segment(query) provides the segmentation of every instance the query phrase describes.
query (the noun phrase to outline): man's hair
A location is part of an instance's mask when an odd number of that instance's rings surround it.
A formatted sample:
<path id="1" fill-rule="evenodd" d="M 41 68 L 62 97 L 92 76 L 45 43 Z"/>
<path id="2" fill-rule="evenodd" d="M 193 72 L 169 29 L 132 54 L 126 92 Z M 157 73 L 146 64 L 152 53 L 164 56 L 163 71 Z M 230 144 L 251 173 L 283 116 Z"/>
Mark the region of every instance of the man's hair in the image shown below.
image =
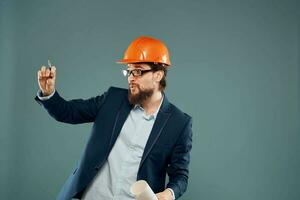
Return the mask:
<path id="1" fill-rule="evenodd" d="M 149 63 L 145 63 L 149 65 L 154 72 L 157 71 L 163 71 L 164 73 L 164 74 L 161 80 L 160 79 L 160 83 L 159 87 L 160 91 L 164 91 L 167 85 L 166 80 L 167 73 L 167 69 L 165 65 L 160 63 L 159 63 L 147 62 Z"/>

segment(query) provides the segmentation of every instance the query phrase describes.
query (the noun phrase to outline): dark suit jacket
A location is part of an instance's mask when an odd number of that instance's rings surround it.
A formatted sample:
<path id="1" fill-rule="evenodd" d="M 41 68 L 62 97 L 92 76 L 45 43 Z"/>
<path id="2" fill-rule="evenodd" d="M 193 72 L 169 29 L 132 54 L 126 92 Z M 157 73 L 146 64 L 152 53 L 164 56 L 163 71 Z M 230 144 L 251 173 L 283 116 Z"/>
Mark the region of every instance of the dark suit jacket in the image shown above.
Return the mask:
<path id="1" fill-rule="evenodd" d="M 119 88 L 111 87 L 104 94 L 85 100 L 80 99 L 65 101 L 56 91 L 53 97 L 44 101 L 40 101 L 36 96 L 35 100 L 43 106 L 53 118 L 61 122 L 74 124 L 94 122 L 89 140 L 79 163 L 64 185 L 56 200 L 68 200 L 72 198 L 80 198 L 85 190 L 107 159 L 110 152 L 132 107 L 129 103 L 128 98 L 128 90 Z M 165 96 L 150 134 L 143 153 L 137 176 L 137 180 L 146 180 L 155 193 L 161 192 L 167 187 L 173 189 L 177 200 L 186 190 L 188 182 L 188 168 L 190 160 L 190 151 L 192 147 L 192 122 L 191 117 L 181 111 L 168 101 Z M 170 179 L 166 187 L 165 186 L 166 172 Z"/>

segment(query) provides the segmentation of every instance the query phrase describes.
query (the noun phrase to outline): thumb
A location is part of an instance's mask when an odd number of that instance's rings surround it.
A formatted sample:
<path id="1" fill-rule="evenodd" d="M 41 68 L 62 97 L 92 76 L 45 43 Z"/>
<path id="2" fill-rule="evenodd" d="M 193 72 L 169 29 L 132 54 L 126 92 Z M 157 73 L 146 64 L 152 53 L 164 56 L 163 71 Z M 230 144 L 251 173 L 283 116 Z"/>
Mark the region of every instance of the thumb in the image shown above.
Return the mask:
<path id="1" fill-rule="evenodd" d="M 53 86 L 54 84 L 54 79 L 47 79 L 46 82 L 48 86 Z"/>

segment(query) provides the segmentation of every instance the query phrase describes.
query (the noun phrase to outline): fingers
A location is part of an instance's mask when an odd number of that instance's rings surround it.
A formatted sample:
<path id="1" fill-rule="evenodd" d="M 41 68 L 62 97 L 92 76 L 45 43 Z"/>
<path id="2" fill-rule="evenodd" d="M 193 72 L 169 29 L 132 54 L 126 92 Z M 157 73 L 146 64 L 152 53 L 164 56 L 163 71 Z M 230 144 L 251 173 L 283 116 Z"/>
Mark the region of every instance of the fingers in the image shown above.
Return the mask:
<path id="1" fill-rule="evenodd" d="M 41 70 L 38 70 L 37 74 L 38 78 L 38 80 L 41 80 L 42 79 L 42 75 Z"/>
<path id="2" fill-rule="evenodd" d="M 46 73 L 46 67 L 44 66 L 42 66 L 40 71 L 41 71 L 42 78 L 43 77 L 45 77 Z"/>
<path id="3" fill-rule="evenodd" d="M 41 79 L 42 78 L 46 77 L 46 69 L 48 69 L 44 66 L 43 65 L 39 71 L 38 72 L 38 76 L 39 74 Z"/>
<path id="4" fill-rule="evenodd" d="M 43 65 L 39 71 L 38 70 L 37 76 L 38 74 L 38 79 L 47 78 L 55 78 L 56 76 L 56 67 L 54 66 L 51 67 L 51 69 L 44 66 Z"/>
<path id="5" fill-rule="evenodd" d="M 51 67 L 50 76 L 54 78 L 56 77 L 56 67 L 54 66 Z"/>

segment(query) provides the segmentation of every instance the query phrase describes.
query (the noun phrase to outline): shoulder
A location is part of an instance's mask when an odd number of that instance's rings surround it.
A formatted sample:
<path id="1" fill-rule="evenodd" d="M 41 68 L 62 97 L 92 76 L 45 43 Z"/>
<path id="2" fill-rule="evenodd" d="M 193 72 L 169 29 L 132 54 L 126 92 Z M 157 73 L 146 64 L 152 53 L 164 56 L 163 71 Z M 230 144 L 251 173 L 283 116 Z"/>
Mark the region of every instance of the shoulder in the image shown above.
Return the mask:
<path id="1" fill-rule="evenodd" d="M 126 93 L 127 95 L 128 89 L 122 88 L 111 86 L 108 90 L 109 93 L 122 94 Z"/>
<path id="2" fill-rule="evenodd" d="M 192 123 L 192 117 L 190 115 L 183 111 L 172 103 L 170 102 L 169 101 L 172 115 L 172 117 L 177 119 L 177 121 L 180 121 L 182 125 L 183 124 L 187 125 L 188 123 Z"/>
<path id="3" fill-rule="evenodd" d="M 168 127 L 168 129 L 172 134 L 173 141 L 176 141 L 176 143 L 189 144 L 192 137 L 192 117 L 173 104 L 169 102 L 170 113 L 171 113 L 168 123 L 167 129 Z"/>
<path id="4" fill-rule="evenodd" d="M 124 88 L 114 87 L 112 86 L 108 88 L 108 90 L 104 93 L 105 99 L 105 101 L 110 103 L 111 104 L 118 104 L 122 102 L 127 100 L 128 98 L 128 90 Z"/>
<path id="5" fill-rule="evenodd" d="M 107 97 L 108 96 L 115 97 L 127 97 L 128 91 L 127 89 L 123 88 L 122 88 L 111 86 L 111 88 L 110 86 L 106 92 Z"/>

